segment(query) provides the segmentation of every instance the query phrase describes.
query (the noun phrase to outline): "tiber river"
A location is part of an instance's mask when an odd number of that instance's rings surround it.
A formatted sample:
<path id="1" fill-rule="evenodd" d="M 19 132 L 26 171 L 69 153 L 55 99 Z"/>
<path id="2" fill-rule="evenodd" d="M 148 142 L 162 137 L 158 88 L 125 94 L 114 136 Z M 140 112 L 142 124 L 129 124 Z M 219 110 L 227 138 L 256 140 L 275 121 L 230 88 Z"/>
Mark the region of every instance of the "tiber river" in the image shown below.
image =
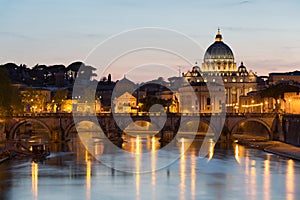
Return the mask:
<path id="1" fill-rule="evenodd" d="M 212 199 L 262 199 L 269 200 L 280 199 L 295 200 L 300 198 L 300 162 L 276 156 L 259 150 L 246 148 L 236 144 L 209 144 L 208 149 L 208 156 L 201 157 L 199 151 L 202 140 L 191 141 L 183 139 L 174 140 L 168 150 L 168 154 L 158 153 L 157 149 L 161 147 L 157 138 L 149 138 L 131 137 L 126 139 L 122 147 L 129 155 L 121 154 L 114 157 L 110 153 L 104 154 L 106 146 L 100 141 L 95 143 L 93 151 L 98 155 L 97 159 L 91 156 L 81 143 L 76 140 L 70 141 L 68 145 L 56 144 L 51 146 L 51 154 L 45 161 L 35 162 L 30 159 L 12 160 L 0 165 L 0 199 L 58 199 L 66 200 L 71 199 L 118 199 L 122 200 L 167 199 L 203 199 L 207 200 Z M 187 152 L 174 160 L 171 165 L 161 166 L 159 170 L 155 170 L 158 163 L 169 163 L 172 152 L 177 156 L 182 150 Z M 146 160 L 142 155 L 147 152 Z"/>

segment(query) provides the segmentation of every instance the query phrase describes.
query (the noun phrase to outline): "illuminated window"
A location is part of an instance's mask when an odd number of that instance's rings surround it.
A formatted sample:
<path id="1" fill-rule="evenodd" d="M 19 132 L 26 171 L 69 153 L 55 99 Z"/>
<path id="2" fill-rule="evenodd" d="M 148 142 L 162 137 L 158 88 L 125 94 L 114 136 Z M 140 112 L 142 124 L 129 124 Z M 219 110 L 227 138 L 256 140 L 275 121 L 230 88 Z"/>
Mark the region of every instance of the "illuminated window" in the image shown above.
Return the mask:
<path id="1" fill-rule="evenodd" d="M 240 79 L 240 82 L 243 82 L 243 79 Z"/>

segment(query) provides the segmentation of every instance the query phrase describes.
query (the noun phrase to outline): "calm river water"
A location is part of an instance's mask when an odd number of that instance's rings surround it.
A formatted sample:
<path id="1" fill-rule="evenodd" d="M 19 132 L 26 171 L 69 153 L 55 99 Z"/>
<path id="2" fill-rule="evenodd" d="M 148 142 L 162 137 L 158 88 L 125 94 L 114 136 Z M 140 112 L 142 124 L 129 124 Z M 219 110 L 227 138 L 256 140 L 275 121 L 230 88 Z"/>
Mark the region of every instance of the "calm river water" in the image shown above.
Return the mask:
<path id="1" fill-rule="evenodd" d="M 267 200 L 280 199 L 295 200 L 300 198 L 300 166 L 299 162 L 269 154 L 259 150 L 246 148 L 236 144 L 217 144 L 214 148 L 210 145 L 208 155 L 204 157 L 199 156 L 199 149 L 202 142 L 195 140 L 188 149 L 185 154 L 176 160 L 170 165 L 160 170 L 146 171 L 142 173 L 134 173 L 115 170 L 89 155 L 85 148 L 75 143 L 66 148 L 58 144 L 51 146 L 51 156 L 43 162 L 34 162 L 29 159 L 9 161 L 0 165 L 0 199 L 60 199 L 64 200 L 71 199 L 118 199 L 122 200 L 165 199 L 252 199 L 263 199 Z M 121 163 L 125 166 L 135 166 L 134 170 L 142 170 L 141 166 L 154 165 L 152 163 L 165 160 L 161 155 L 156 153 L 155 149 L 159 148 L 159 142 L 154 138 L 131 138 L 123 145 L 123 149 L 136 155 L 148 149 L 151 159 L 147 161 L 140 160 L 136 156 L 131 159 L 126 158 L 116 161 L 116 166 Z M 171 151 L 180 152 L 189 141 L 179 140 L 174 142 Z M 93 149 L 101 155 L 104 150 L 101 145 Z M 114 161 L 109 163 L 114 166 Z"/>

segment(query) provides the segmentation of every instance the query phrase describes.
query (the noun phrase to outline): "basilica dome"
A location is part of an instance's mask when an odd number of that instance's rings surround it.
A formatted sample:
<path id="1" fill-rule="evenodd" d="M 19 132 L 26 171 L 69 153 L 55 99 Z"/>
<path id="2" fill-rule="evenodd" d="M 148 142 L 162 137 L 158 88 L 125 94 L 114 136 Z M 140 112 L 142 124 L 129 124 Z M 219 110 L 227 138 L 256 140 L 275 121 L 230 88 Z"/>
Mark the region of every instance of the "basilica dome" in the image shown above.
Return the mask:
<path id="1" fill-rule="evenodd" d="M 222 60 L 226 59 L 234 61 L 234 56 L 232 51 L 228 45 L 227 45 L 223 42 L 222 41 L 218 42 L 217 41 L 211 45 L 207 50 L 204 56 L 204 62 L 212 60 L 222 59 Z"/>
<path id="2" fill-rule="evenodd" d="M 209 46 L 205 53 L 204 57 L 203 68 L 204 71 L 234 71 L 236 67 L 235 63 L 234 62 L 234 56 L 232 51 L 230 47 L 222 41 L 222 36 L 220 32 L 220 29 L 218 29 L 218 32 L 215 39 L 215 42 Z"/>

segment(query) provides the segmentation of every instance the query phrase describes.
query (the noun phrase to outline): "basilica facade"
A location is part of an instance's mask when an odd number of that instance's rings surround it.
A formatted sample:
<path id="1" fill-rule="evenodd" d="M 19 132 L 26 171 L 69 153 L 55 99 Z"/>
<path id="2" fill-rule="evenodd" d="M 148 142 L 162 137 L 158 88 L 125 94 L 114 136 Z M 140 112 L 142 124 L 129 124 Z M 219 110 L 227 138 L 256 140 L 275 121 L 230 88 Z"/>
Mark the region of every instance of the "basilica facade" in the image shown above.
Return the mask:
<path id="1" fill-rule="evenodd" d="M 182 105 L 181 112 L 199 112 L 203 113 L 218 112 L 222 111 L 226 106 L 226 111 L 230 113 L 237 113 L 242 106 L 240 101 L 241 97 L 245 97 L 250 93 L 263 89 L 265 86 L 264 81 L 255 74 L 252 70 L 248 70 L 242 61 L 238 68 L 234 56 L 234 55 L 231 49 L 224 41 L 219 29 L 215 38 L 215 42 L 209 46 L 204 55 L 204 59 L 201 68 L 196 62 L 192 69 L 182 74 L 185 84 L 179 88 L 179 97 Z M 194 91 L 187 89 L 192 87 Z M 222 96 L 221 93 L 225 93 L 226 94 Z"/>

